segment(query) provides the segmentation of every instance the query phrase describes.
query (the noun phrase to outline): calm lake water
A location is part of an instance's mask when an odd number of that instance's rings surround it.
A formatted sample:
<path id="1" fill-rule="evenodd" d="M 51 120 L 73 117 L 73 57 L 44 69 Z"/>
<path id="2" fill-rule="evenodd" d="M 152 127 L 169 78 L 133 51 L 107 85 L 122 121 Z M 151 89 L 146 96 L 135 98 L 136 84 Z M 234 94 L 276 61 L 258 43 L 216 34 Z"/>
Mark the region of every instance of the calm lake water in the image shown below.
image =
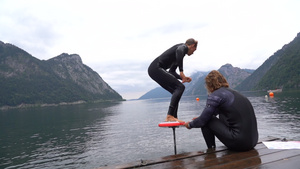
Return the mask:
<path id="1" fill-rule="evenodd" d="M 172 129 L 168 128 L 159 128 L 157 124 L 165 119 L 166 114 L 169 103 L 169 98 L 164 99 L 146 100 L 140 100 L 110 103 L 85 104 L 54 107 L 15 109 L 3 111 L 0 110 L 0 168 L 94 168 L 117 164 L 126 163 L 135 161 L 156 159 L 160 157 L 174 154 Z M 276 93 L 273 98 L 265 98 L 266 93 L 244 93 L 249 99 L 254 107 L 258 121 L 259 137 L 264 138 L 270 136 L 292 140 L 300 140 L 300 91 L 281 92 L 283 93 Z M 200 129 L 187 130 L 185 127 L 176 128 L 177 153 L 206 150 L 206 146 L 203 138 Z M 194 117 L 199 116 L 205 106 L 206 96 L 202 96 L 198 102 L 195 97 L 183 97 L 180 103 L 178 115 L 181 120 L 188 121 Z M 222 145 L 219 141 L 216 145 Z"/>

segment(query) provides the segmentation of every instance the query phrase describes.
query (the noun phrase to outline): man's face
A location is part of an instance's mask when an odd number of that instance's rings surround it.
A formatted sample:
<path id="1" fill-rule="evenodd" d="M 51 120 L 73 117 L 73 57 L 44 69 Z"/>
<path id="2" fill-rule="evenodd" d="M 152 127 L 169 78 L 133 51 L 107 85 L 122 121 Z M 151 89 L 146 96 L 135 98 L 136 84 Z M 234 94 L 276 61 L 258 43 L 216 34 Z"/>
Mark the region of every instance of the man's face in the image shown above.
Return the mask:
<path id="1" fill-rule="evenodd" d="M 188 48 L 188 52 L 187 55 L 189 56 L 193 54 L 196 49 L 195 44 L 193 44 L 194 45 L 190 45 Z"/>

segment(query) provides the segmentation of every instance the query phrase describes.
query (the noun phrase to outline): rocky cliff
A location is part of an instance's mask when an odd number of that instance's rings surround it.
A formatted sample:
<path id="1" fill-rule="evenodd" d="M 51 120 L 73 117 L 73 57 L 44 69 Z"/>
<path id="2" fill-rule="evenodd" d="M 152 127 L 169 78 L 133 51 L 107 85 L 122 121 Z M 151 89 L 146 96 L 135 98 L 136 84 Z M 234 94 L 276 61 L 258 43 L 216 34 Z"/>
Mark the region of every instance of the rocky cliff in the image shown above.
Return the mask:
<path id="1" fill-rule="evenodd" d="M 94 71 L 90 68 L 82 63 L 80 56 L 76 54 L 70 55 L 64 53 L 60 55 L 47 61 L 51 66 L 52 71 L 59 77 L 63 79 L 72 81 L 76 84 L 80 86 L 85 89 L 85 90 L 95 94 L 104 94 L 109 93 L 114 94 L 115 92 L 99 75 L 98 73 Z"/>
<path id="2" fill-rule="evenodd" d="M 261 90 L 266 91 L 272 89 L 280 88 L 289 89 L 300 89 L 300 32 L 290 43 L 283 45 L 282 49 L 278 50 L 271 56 L 247 78 L 240 84 L 235 89 L 242 91 L 257 90 Z"/>
<path id="3" fill-rule="evenodd" d="M 223 74 L 223 75 L 227 80 L 230 85 L 231 88 L 234 88 L 239 84 L 245 79 L 249 76 L 251 75 L 251 73 L 243 69 L 237 68 L 239 67 L 234 67 L 230 64 L 225 64 L 221 68 L 220 67 L 218 71 Z"/>
<path id="4" fill-rule="evenodd" d="M 230 88 L 234 88 L 233 89 L 239 84 L 246 78 L 251 75 L 251 70 L 247 70 L 238 68 L 239 67 L 234 67 L 230 64 L 225 64 L 218 69 L 219 72 L 223 74 L 223 75 L 227 80 L 230 86 Z M 190 85 L 191 84 L 186 84 L 186 90 L 184 93 L 185 96 L 202 95 L 208 94 L 207 93 L 207 91 L 205 87 L 205 79 L 206 75 L 210 72 L 202 72 L 202 76 L 198 76 L 198 78 L 192 80 L 196 82 L 195 83 Z"/>
<path id="5" fill-rule="evenodd" d="M 75 54 L 70 55 L 65 53 L 48 60 L 40 60 L 32 56 L 25 51 L 11 44 L 7 44 L 0 41 L 0 106 L 16 106 L 22 104 L 57 104 L 63 102 L 67 103 L 76 102 L 86 102 L 102 100 L 122 100 L 122 97 L 105 82 L 100 76 L 100 75 L 87 66 L 83 64 L 79 55 Z"/>

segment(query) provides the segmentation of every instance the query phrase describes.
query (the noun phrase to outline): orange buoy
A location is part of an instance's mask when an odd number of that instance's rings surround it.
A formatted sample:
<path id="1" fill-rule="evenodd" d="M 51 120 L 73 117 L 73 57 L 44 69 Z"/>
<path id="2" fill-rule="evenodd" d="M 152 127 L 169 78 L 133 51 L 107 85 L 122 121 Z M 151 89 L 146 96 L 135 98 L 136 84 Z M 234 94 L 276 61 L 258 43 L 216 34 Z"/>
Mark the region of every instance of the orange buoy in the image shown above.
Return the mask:
<path id="1" fill-rule="evenodd" d="M 197 98 L 195 99 L 198 101 L 201 99 Z"/>
<path id="2" fill-rule="evenodd" d="M 270 91 L 269 96 L 273 97 L 271 96 L 274 96 L 274 94 L 275 93 L 271 92 Z"/>

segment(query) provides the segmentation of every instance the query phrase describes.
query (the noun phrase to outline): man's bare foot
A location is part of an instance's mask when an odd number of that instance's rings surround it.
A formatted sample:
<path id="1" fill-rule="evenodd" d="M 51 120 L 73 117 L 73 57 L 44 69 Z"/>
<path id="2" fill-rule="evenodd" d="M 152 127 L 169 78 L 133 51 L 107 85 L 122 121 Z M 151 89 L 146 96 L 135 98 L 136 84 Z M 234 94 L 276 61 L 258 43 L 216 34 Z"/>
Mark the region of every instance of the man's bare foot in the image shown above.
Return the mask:
<path id="1" fill-rule="evenodd" d="M 181 122 L 185 122 L 183 121 L 178 119 L 173 116 L 169 115 L 168 114 L 165 121 L 177 121 L 183 123 Z"/>

